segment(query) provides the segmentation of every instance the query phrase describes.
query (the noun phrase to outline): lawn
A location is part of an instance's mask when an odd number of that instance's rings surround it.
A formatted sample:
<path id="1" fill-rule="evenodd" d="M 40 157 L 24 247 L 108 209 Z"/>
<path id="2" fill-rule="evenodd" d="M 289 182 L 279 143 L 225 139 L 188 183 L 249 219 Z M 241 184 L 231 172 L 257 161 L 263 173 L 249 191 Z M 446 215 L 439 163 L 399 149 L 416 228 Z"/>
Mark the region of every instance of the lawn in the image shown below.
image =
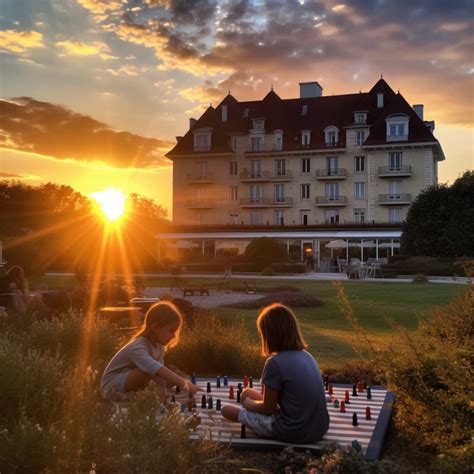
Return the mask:
<path id="1" fill-rule="evenodd" d="M 374 342 L 385 348 L 390 343 L 397 344 L 399 336 L 392 325 L 400 326 L 410 331 L 416 329 L 420 318 L 424 318 L 432 307 L 450 302 L 456 293 L 465 289 L 464 285 L 433 283 L 417 284 L 409 283 L 344 281 L 342 283 L 355 314 Z M 289 280 L 270 278 L 256 281 L 257 287 L 272 287 L 282 285 L 296 286 L 305 292 L 323 301 L 323 305 L 318 307 L 300 308 L 295 309 L 310 351 L 317 357 L 323 367 L 331 367 L 338 366 L 350 359 L 361 357 L 364 350 L 364 344 L 354 332 L 353 328 L 339 308 L 336 295 L 337 291 L 330 281 Z M 255 324 L 257 310 L 251 310 L 215 308 L 215 312 L 224 319 L 232 319 L 239 316 L 244 318 L 252 338 L 257 341 L 258 337 Z M 41 282 L 52 288 L 66 288 L 75 286 L 74 277 L 42 277 Z M 220 280 L 216 278 L 202 279 L 185 277 L 186 285 L 215 288 Z M 150 278 L 145 281 L 145 286 L 170 287 L 170 278 L 162 278 Z M 243 280 L 233 279 L 233 288 L 243 288 Z"/>

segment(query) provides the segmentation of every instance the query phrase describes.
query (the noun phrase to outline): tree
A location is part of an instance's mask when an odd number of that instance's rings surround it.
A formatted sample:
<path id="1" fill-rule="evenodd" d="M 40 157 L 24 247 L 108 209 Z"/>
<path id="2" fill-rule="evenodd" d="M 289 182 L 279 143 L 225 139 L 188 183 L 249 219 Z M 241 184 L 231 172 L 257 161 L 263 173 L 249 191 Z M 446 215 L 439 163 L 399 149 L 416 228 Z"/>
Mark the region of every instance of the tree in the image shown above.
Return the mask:
<path id="1" fill-rule="evenodd" d="M 283 263 L 289 261 L 289 256 L 286 248 L 283 244 L 272 238 L 266 237 L 253 239 L 246 248 L 244 257 L 246 261 L 256 264 L 260 269 L 270 266 L 273 263 Z"/>
<path id="2" fill-rule="evenodd" d="M 402 232 L 401 241 L 402 253 L 415 256 L 448 257 L 474 256 L 474 171 L 467 171 L 451 185 L 453 186 L 441 185 L 432 186 L 421 192 L 409 210 Z"/>

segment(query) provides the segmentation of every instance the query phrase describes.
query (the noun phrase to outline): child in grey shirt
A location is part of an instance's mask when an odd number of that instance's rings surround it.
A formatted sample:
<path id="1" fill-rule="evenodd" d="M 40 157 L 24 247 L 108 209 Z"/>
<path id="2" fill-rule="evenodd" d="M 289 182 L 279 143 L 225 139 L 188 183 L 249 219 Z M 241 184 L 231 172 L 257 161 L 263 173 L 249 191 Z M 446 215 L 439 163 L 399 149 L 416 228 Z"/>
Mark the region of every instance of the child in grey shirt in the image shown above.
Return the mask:
<path id="1" fill-rule="evenodd" d="M 108 364 L 101 379 L 100 390 L 103 398 L 107 400 L 119 400 L 127 393 L 143 389 L 152 379 L 161 387 L 178 385 L 183 389 L 188 391 L 193 395 L 201 389 L 187 380 L 165 367 L 163 359 L 166 348 L 171 347 L 179 342 L 179 334 L 182 323 L 182 317 L 178 309 L 171 302 L 159 302 L 151 307 L 146 315 L 144 325 L 131 341 L 119 350 Z"/>

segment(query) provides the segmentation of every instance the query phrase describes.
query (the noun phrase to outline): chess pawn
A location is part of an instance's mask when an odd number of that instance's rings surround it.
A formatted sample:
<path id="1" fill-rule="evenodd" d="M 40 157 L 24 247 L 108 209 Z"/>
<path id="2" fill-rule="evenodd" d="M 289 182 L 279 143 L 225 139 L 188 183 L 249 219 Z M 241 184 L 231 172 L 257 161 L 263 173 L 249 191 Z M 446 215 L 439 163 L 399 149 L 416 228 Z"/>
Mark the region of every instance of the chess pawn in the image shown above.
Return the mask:
<path id="1" fill-rule="evenodd" d="M 252 388 L 253 388 L 253 377 L 249 377 L 249 387 Z"/>
<path id="2" fill-rule="evenodd" d="M 358 426 L 358 420 L 357 413 L 354 412 L 352 418 L 352 425 L 354 426 Z"/>
<path id="3" fill-rule="evenodd" d="M 336 399 L 334 402 L 334 408 L 337 408 L 335 409 L 339 408 L 340 404 L 339 400 Z"/>
<path id="4" fill-rule="evenodd" d="M 206 395 L 202 395 L 201 408 L 206 408 L 206 404 L 207 398 L 206 400 Z"/>
<path id="5" fill-rule="evenodd" d="M 234 391 L 234 387 L 232 384 L 229 389 L 229 399 L 233 399 L 235 398 Z"/>
<path id="6" fill-rule="evenodd" d="M 332 396 L 333 394 L 333 385 L 331 384 L 329 384 L 328 389 L 328 394 Z"/>
<path id="7" fill-rule="evenodd" d="M 345 403 L 347 404 L 351 403 L 350 402 L 349 390 L 346 390 L 345 393 Z"/>
<path id="8" fill-rule="evenodd" d="M 196 376 L 194 372 L 193 371 L 191 378 L 191 382 L 192 384 L 196 384 Z"/>
<path id="9" fill-rule="evenodd" d="M 353 383 L 352 390 L 352 396 L 354 397 L 358 396 L 356 383 Z"/>
<path id="10" fill-rule="evenodd" d="M 345 404 L 344 400 L 340 402 L 340 411 L 341 413 L 345 413 L 346 412 L 345 408 Z"/>
<path id="11" fill-rule="evenodd" d="M 209 396 L 208 399 L 208 407 L 209 409 L 213 409 L 213 400 L 212 396 Z"/>
<path id="12" fill-rule="evenodd" d="M 241 390 L 237 390 L 237 397 L 236 399 L 237 403 L 240 403 L 241 399 Z"/>
<path id="13" fill-rule="evenodd" d="M 369 385 L 367 388 L 366 396 L 368 400 L 372 399 L 371 391 L 371 387 Z"/>
<path id="14" fill-rule="evenodd" d="M 329 383 L 329 379 L 328 375 L 324 375 L 324 385 L 326 390 L 328 389 Z"/>
<path id="15" fill-rule="evenodd" d="M 241 427 L 241 431 L 240 438 L 242 439 L 246 439 L 246 428 L 244 424 L 242 424 Z"/>
<path id="16" fill-rule="evenodd" d="M 178 383 L 176 386 L 176 394 L 179 394 L 181 391 L 181 389 Z"/>
<path id="17" fill-rule="evenodd" d="M 207 382 L 207 393 L 211 393 L 212 389 L 211 391 L 211 383 L 209 382 Z"/>
<path id="18" fill-rule="evenodd" d="M 221 400 L 219 399 L 217 399 L 216 404 L 216 411 L 221 411 Z"/>
<path id="19" fill-rule="evenodd" d="M 216 381 L 216 387 L 219 388 L 221 387 L 221 377 L 219 376 L 217 376 Z"/>
<path id="20" fill-rule="evenodd" d="M 367 406 L 365 410 L 365 419 L 367 420 L 371 420 L 371 411 L 370 406 Z"/>
<path id="21" fill-rule="evenodd" d="M 364 389 L 364 384 L 363 382 L 359 382 L 357 385 L 358 391 L 359 393 L 363 393 Z"/>
<path id="22" fill-rule="evenodd" d="M 224 375 L 223 384 L 225 387 L 228 386 L 228 378 L 229 377 L 225 376 Z"/>

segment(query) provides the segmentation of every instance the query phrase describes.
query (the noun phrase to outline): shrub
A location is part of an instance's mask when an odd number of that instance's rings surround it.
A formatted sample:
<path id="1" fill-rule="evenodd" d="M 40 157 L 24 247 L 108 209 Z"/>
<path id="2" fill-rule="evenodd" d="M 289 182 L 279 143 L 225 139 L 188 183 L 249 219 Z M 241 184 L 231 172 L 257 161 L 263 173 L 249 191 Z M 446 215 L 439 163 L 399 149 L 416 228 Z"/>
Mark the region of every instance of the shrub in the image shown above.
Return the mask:
<path id="1" fill-rule="evenodd" d="M 385 276 L 404 275 L 415 275 L 421 273 L 432 276 L 452 276 L 456 274 L 461 275 L 465 275 L 465 266 L 470 264 L 470 259 L 455 259 L 445 258 L 445 259 L 430 257 L 412 257 L 403 260 L 393 261 L 389 264 L 382 266 L 382 270 Z"/>
<path id="2" fill-rule="evenodd" d="M 263 367 L 263 360 L 260 354 L 259 344 L 253 342 L 243 319 L 238 318 L 226 324 L 214 315 L 197 315 L 196 317 L 197 324 L 194 328 L 185 328 L 182 333 L 179 344 L 170 350 L 166 357 L 166 361 L 189 373 L 204 374 L 216 374 L 241 376 L 242 374 L 259 375 Z"/>
<path id="3" fill-rule="evenodd" d="M 412 282 L 415 283 L 426 283 L 428 282 L 428 278 L 423 274 L 422 273 L 418 273 L 413 276 Z"/>
<path id="4" fill-rule="evenodd" d="M 320 306 L 324 303 L 322 301 L 307 294 L 301 292 L 283 291 L 282 292 L 274 293 L 255 300 L 249 300 L 220 306 L 225 308 L 246 309 L 259 309 L 267 305 L 275 302 L 284 304 L 290 307 L 307 307 Z"/>
<path id="5" fill-rule="evenodd" d="M 278 273 L 304 273 L 306 272 L 306 268 L 305 264 L 301 263 L 274 263 L 270 266 Z"/>
<path id="6" fill-rule="evenodd" d="M 272 263 L 279 262 L 289 262 L 289 256 L 286 248 L 283 244 L 272 238 L 266 237 L 253 239 L 246 248 L 244 256 L 245 261 L 253 263 L 261 270 L 272 265 Z"/>
<path id="7" fill-rule="evenodd" d="M 274 276 L 276 275 L 276 271 L 271 267 L 266 267 L 262 270 L 261 274 L 264 276 Z"/>

